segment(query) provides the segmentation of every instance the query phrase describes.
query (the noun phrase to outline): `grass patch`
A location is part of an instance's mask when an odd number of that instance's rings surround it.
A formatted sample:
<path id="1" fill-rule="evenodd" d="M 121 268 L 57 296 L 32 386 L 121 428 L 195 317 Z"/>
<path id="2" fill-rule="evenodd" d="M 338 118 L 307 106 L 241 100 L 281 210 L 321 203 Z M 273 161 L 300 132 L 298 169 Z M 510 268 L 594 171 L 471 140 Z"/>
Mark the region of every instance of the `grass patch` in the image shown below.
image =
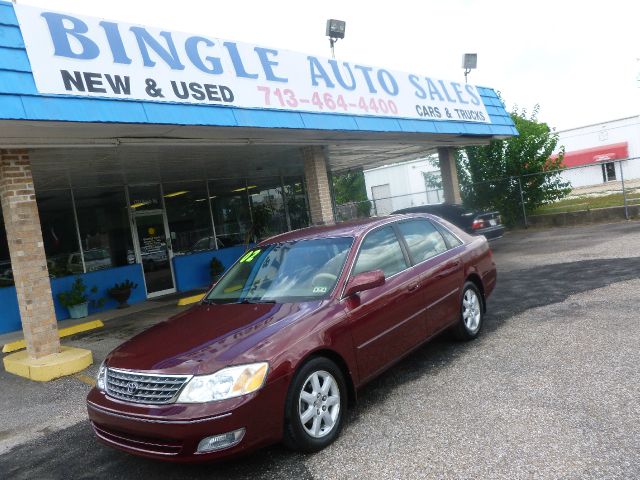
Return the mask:
<path id="1" fill-rule="evenodd" d="M 619 206 L 624 205 L 622 192 L 621 193 L 597 196 L 579 196 L 562 199 L 562 200 L 540 207 L 533 212 L 533 214 L 543 214 L 569 212 Z M 627 205 L 640 204 L 640 192 L 629 192 L 627 195 Z"/>

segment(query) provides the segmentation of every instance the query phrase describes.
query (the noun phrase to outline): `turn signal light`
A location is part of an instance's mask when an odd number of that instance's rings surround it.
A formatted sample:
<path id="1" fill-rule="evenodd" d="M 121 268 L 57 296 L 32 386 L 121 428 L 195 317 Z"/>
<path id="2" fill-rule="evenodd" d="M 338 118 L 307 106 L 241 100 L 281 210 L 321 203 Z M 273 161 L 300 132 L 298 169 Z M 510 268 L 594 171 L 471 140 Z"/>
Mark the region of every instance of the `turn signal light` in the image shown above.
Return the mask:
<path id="1" fill-rule="evenodd" d="M 198 453 L 203 453 L 216 451 L 232 447 L 238 444 L 244 436 L 245 432 L 245 427 L 240 429 L 226 433 L 207 437 L 200 441 L 197 450 Z"/>

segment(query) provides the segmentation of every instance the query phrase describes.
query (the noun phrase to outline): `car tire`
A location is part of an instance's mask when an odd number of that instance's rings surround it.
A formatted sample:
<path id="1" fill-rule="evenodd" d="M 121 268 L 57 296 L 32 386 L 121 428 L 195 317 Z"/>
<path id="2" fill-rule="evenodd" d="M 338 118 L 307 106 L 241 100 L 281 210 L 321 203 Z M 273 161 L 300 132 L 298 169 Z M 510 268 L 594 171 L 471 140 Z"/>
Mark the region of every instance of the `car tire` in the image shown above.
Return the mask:
<path id="1" fill-rule="evenodd" d="M 315 357 L 310 360 L 299 369 L 291 382 L 287 396 L 285 408 L 284 443 L 290 449 L 308 453 L 321 450 L 333 442 L 339 434 L 343 424 L 344 415 L 347 404 L 347 390 L 343 373 L 335 363 L 324 357 Z"/>
<path id="2" fill-rule="evenodd" d="M 484 299 L 478 288 L 473 282 L 468 281 L 464 283 L 462 295 L 460 302 L 460 307 L 459 320 L 453 330 L 454 336 L 459 340 L 466 341 L 475 339 L 479 334 L 482 328 L 484 319 Z"/>

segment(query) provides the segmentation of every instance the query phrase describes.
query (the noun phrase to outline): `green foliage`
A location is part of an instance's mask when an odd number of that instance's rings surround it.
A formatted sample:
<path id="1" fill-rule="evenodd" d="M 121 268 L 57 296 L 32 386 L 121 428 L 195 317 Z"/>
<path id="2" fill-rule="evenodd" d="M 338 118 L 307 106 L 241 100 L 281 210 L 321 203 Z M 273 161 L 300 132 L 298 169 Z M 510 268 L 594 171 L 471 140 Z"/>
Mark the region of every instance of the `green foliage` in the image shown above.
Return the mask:
<path id="1" fill-rule="evenodd" d="M 458 156 L 458 171 L 464 205 L 478 209 L 497 209 L 501 213 L 506 224 L 513 225 L 522 220 L 522 204 L 519 182 L 522 186 L 522 195 L 527 213 L 532 212 L 540 206 L 564 197 L 571 191 L 570 184 L 563 181 L 558 170 L 563 167 L 564 147 L 555 159 L 550 158 L 558 142 L 558 135 L 552 132 L 546 124 L 537 121 L 538 106 L 536 106 L 531 116 L 527 117 L 527 112 L 515 110 L 510 114 L 520 135 L 509 139 L 492 141 L 486 146 L 466 147 Z"/>
<path id="2" fill-rule="evenodd" d="M 138 284 L 135 283 L 128 279 L 126 279 L 126 280 L 120 283 L 116 283 L 114 286 L 109 289 L 109 292 L 113 291 L 122 290 L 133 290 L 137 288 Z"/>
<path id="3" fill-rule="evenodd" d="M 89 302 L 89 293 L 95 294 L 98 291 L 96 286 L 92 287 L 87 294 L 87 287 L 84 283 L 81 277 L 76 277 L 70 289 L 70 290 L 65 291 L 58 294 L 58 299 L 63 306 L 68 307 L 78 305 Z"/>
<path id="4" fill-rule="evenodd" d="M 351 171 L 333 176 L 333 188 L 336 204 L 344 204 L 352 202 L 357 203 L 358 216 L 369 216 L 371 208 L 371 203 L 367 197 L 364 175 L 361 169 L 356 171 Z"/>

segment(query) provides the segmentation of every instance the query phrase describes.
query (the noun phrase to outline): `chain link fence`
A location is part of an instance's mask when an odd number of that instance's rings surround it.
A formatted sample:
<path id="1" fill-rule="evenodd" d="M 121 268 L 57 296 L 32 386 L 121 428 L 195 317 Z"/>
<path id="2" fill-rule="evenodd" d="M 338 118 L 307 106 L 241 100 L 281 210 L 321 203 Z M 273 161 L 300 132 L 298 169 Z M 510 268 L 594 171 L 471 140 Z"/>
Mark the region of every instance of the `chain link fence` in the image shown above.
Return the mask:
<path id="1" fill-rule="evenodd" d="M 471 209 L 498 209 L 512 226 L 536 226 L 567 225 L 619 219 L 624 218 L 628 219 L 640 216 L 640 157 L 620 160 L 604 160 L 596 163 L 540 173 L 500 178 L 486 181 L 460 185 L 462 198 Z M 339 221 L 386 215 L 403 208 L 439 203 L 444 199 L 442 190 L 427 190 L 398 195 L 336 205 L 336 216 Z M 557 181 L 565 186 L 566 196 L 535 206 L 531 199 L 535 197 L 531 190 L 550 181 Z M 477 207 L 478 199 L 499 198 L 502 206 L 485 204 Z"/>

